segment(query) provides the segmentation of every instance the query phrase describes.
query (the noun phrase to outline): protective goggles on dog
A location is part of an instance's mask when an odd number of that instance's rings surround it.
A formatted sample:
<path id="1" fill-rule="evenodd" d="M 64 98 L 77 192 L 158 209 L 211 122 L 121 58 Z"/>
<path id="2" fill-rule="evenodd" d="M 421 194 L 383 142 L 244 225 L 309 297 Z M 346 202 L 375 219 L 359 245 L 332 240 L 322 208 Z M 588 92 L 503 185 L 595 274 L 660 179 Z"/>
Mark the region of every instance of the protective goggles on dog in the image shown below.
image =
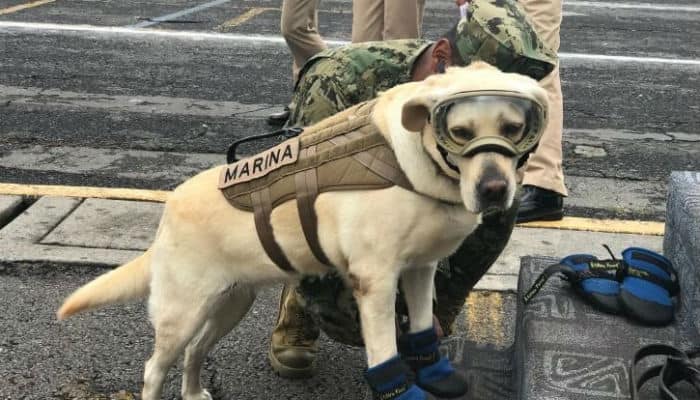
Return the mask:
<path id="1" fill-rule="evenodd" d="M 447 152 L 462 156 L 470 156 L 480 152 L 497 152 L 512 156 L 522 156 L 527 154 L 535 148 L 543 133 L 546 123 L 546 107 L 539 103 L 535 98 L 519 92 L 503 91 L 469 91 L 455 94 L 436 104 L 431 111 L 431 120 L 435 129 L 436 142 Z M 473 133 L 468 129 L 456 129 L 450 130 L 448 126 L 448 115 L 451 108 L 457 104 L 461 105 L 466 103 L 481 106 L 491 104 L 506 104 L 517 112 L 524 116 L 524 126 L 504 120 L 499 132 L 492 135 L 473 137 Z M 512 140 L 506 136 L 520 135 Z M 522 129 L 522 135 L 519 134 Z"/>

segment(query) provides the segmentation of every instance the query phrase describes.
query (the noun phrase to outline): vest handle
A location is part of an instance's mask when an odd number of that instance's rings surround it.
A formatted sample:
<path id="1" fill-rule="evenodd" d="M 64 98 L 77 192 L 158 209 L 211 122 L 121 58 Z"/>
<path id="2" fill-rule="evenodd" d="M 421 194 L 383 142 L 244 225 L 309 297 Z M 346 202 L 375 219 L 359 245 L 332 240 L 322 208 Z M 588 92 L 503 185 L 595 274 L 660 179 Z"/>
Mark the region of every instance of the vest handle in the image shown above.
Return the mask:
<path id="1" fill-rule="evenodd" d="M 277 136 L 283 136 L 289 139 L 297 136 L 303 132 L 303 128 L 295 127 L 288 128 L 284 128 L 276 131 L 261 134 L 248 136 L 234 141 L 229 147 L 227 151 L 227 162 L 228 164 L 241 160 L 236 153 L 237 147 L 242 144 L 247 142 L 254 141 Z"/>

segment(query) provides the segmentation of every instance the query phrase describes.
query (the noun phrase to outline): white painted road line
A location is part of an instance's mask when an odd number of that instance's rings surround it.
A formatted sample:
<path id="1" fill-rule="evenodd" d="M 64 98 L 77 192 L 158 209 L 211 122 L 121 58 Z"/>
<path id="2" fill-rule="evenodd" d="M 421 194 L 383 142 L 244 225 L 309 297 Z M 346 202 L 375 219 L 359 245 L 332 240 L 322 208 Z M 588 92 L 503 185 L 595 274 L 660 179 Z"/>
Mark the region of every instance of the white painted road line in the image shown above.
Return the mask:
<path id="1" fill-rule="evenodd" d="M 622 9 L 641 10 L 664 11 L 687 12 L 700 12 L 700 7 L 684 4 L 663 4 L 641 3 L 627 3 L 605 2 L 579 1 L 570 1 L 568 0 L 564 2 L 564 8 L 571 7 L 604 8 L 609 9 Z"/>
<path id="2" fill-rule="evenodd" d="M 642 3 L 630 2 L 608 2 L 567 0 L 563 2 L 564 15 L 582 15 L 577 13 L 583 12 L 582 8 L 597 9 L 599 14 L 601 9 L 613 11 L 618 10 L 645 11 L 658 11 L 675 12 L 679 13 L 684 12 L 700 12 L 700 7 L 688 4 L 657 4 L 646 2 Z M 453 1 L 431 1 L 426 4 L 426 10 L 453 11 L 457 16 L 457 9 Z M 574 8 L 576 12 L 566 12 Z M 348 5 L 352 2 L 348 0 Z"/>
<path id="3" fill-rule="evenodd" d="M 213 7 L 214 7 L 228 2 L 232 0 L 216 0 L 206 3 L 190 8 L 173 13 L 158 17 L 129 26 L 135 28 L 143 28 L 151 26 L 156 25 L 163 21 L 171 21 L 176 20 L 181 17 Z"/>
<path id="4" fill-rule="evenodd" d="M 595 54 L 573 53 L 562 53 L 558 53 L 561 59 L 603 61 L 637 63 L 659 63 L 666 64 L 687 65 L 700 66 L 700 60 L 684 59 L 677 59 L 653 57 L 638 57 L 628 56 L 606 55 Z"/>
<path id="5" fill-rule="evenodd" d="M 0 32 L 5 31 L 19 30 L 31 32 L 84 32 L 135 36 L 140 37 L 154 37 L 173 38 L 187 40 L 202 40 L 223 41 L 278 44 L 286 47 L 286 43 L 281 36 L 261 35 L 250 35 L 188 31 L 161 30 L 124 27 L 119 27 L 41 23 L 0 21 Z M 574 53 L 559 53 L 562 59 L 629 63 L 679 65 L 700 67 L 700 59 L 684 59 L 649 57 L 641 57 L 610 55 Z M 335 40 L 325 40 L 329 46 L 337 46 L 349 44 L 349 41 Z"/>

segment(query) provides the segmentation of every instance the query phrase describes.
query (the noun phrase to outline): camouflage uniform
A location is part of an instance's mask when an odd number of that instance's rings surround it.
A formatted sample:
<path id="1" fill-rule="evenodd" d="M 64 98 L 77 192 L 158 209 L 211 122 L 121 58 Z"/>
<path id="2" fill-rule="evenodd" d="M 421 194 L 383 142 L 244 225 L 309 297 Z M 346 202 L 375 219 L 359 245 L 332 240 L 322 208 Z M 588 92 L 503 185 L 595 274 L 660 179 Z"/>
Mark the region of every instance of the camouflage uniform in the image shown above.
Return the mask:
<path id="1" fill-rule="evenodd" d="M 288 126 L 308 126 L 360 102 L 374 98 L 379 92 L 410 80 L 414 62 L 433 43 L 423 40 L 398 40 L 357 44 L 324 51 L 311 58 L 303 68 L 293 96 Z M 541 41 L 527 20 L 521 7 L 510 0 L 474 0 L 470 5 L 468 18 L 461 20 L 457 27 L 453 51 L 456 64 L 465 65 L 476 59 L 486 61 L 508 72 L 519 72 L 540 80 L 553 69 L 557 57 Z M 437 298 L 435 313 L 444 331 L 449 334 L 453 321 L 463 306 L 467 295 L 503 250 L 512 232 L 518 205 L 517 201 L 508 211 L 484 217 L 484 222 L 464 242 L 453 256 L 440 262 L 435 279 Z M 336 274 L 330 274 L 321 278 L 304 278 L 298 289 L 305 299 L 306 307 L 316 317 L 321 327 L 331 338 L 347 344 L 362 345 L 358 311 L 351 291 Z M 400 316 L 405 308 L 401 295 L 396 307 Z"/>
<path id="2" fill-rule="evenodd" d="M 300 74 L 290 105 L 290 117 L 286 125 L 293 126 L 309 126 L 356 104 L 376 97 L 378 92 L 411 81 L 411 72 L 414 61 L 433 43 L 427 40 L 413 39 L 406 39 L 382 42 L 367 42 L 326 50 L 312 57 L 305 65 Z"/>

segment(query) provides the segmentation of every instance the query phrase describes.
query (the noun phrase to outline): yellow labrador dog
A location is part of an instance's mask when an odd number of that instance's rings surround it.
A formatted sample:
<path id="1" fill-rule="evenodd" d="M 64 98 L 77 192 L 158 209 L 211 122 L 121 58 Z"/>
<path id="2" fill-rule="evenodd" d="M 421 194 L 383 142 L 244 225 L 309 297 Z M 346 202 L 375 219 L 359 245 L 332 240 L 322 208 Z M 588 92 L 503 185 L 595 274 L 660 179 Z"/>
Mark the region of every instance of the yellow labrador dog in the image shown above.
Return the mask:
<path id="1" fill-rule="evenodd" d="M 546 121 L 546 94 L 533 79 L 520 75 L 503 73 L 485 63 L 476 63 L 466 68 L 450 68 L 446 73 L 429 77 L 426 81 L 403 84 L 380 95 L 371 118 L 394 152 L 399 165 L 415 190 L 411 191 L 396 186 L 379 190 L 337 191 L 320 194 L 315 203 L 319 240 L 325 254 L 352 286 L 358 303 L 369 368 L 397 356 L 394 308 L 396 290 L 400 277 L 409 310 L 411 333 L 432 328 L 433 277 L 437 261 L 450 255 L 480 222 L 480 214 L 489 207 L 505 209 L 512 205 L 516 184 L 517 159 L 535 146 Z M 294 199 L 273 209 L 271 218 L 275 239 L 299 274 L 283 271 L 268 257 L 257 236 L 253 213 L 233 208 L 217 187 L 221 166 L 200 173 L 182 184 L 168 198 L 154 243 L 143 255 L 81 287 L 66 300 L 57 314 L 61 320 L 81 311 L 149 296 L 149 312 L 155 331 L 154 353 L 145 365 L 143 400 L 159 400 L 167 371 L 185 351 L 182 396 L 185 400 L 206 400 L 212 398 L 200 384 L 200 369 L 209 350 L 241 320 L 253 303 L 258 287 L 297 278 L 301 274 L 320 274 L 328 271 L 311 256 L 302 231 Z"/>

